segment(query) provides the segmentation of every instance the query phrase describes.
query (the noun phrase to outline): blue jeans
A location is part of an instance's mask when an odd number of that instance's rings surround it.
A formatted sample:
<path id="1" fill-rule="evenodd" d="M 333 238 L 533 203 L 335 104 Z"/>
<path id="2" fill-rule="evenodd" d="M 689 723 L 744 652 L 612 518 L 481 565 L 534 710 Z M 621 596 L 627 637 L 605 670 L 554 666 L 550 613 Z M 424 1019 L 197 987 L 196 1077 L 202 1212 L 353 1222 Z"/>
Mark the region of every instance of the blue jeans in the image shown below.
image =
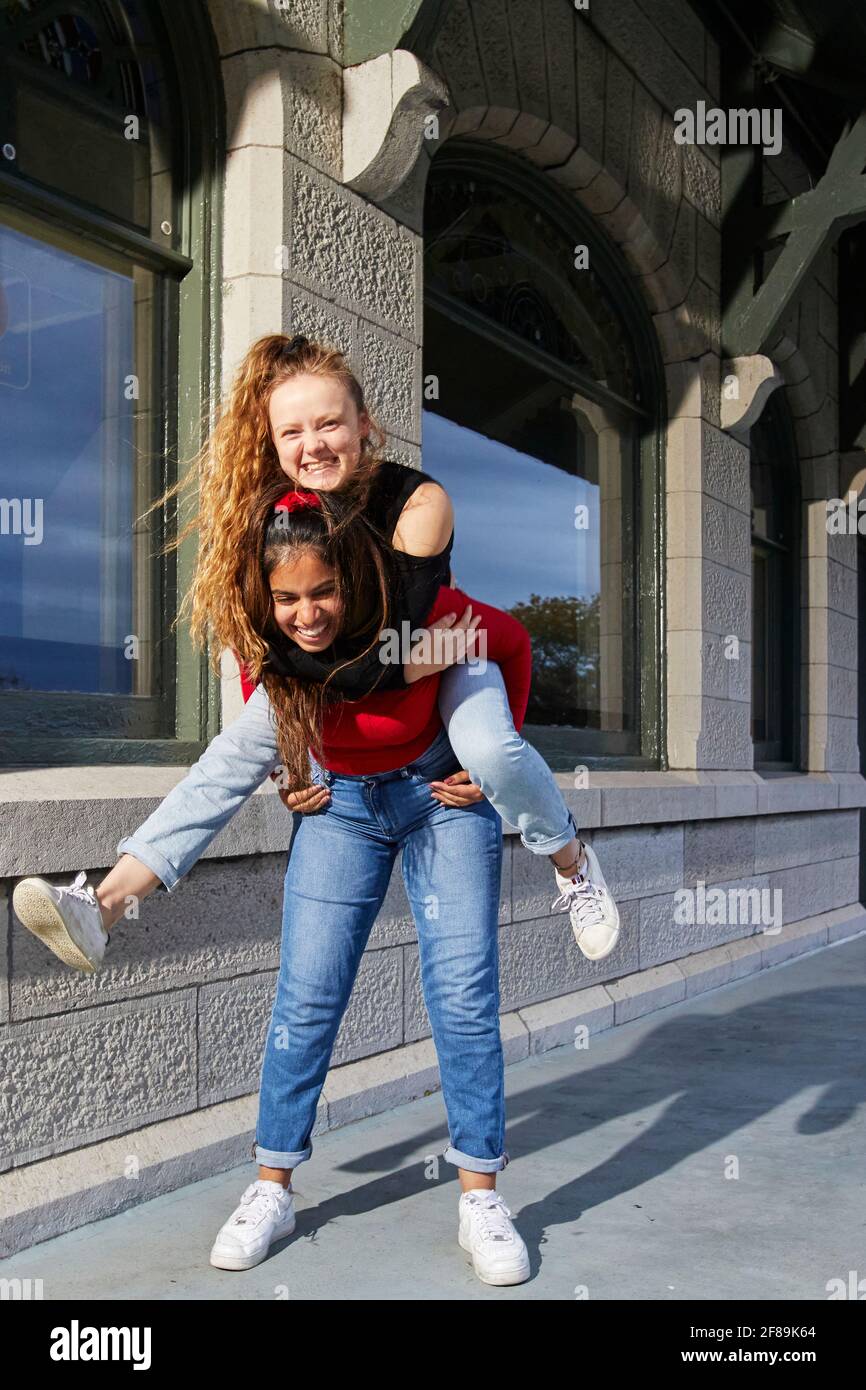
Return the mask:
<path id="1" fill-rule="evenodd" d="M 499 1016 L 498 918 L 503 836 L 499 817 L 486 799 L 464 808 L 446 807 L 432 797 L 427 783 L 450 775 L 460 767 L 444 730 L 414 763 L 392 771 L 364 776 L 337 774 L 313 764 L 314 778 L 330 785 L 331 801 L 321 812 L 302 817 L 292 844 L 285 878 L 280 969 L 262 1067 L 254 1156 L 262 1166 L 291 1169 L 310 1157 L 317 1104 L 328 1070 L 334 1043 L 370 933 L 382 905 L 399 850 L 406 891 L 418 933 L 421 982 L 437 1054 L 450 1137 L 443 1158 L 461 1168 L 486 1173 L 501 1169 L 510 1161 L 505 1150 L 504 1067 Z"/>
<path id="2" fill-rule="evenodd" d="M 507 823 L 519 831 L 522 844 L 533 853 L 551 855 L 579 834 L 576 823 L 563 798 L 550 767 L 534 747 L 515 730 L 500 666 L 493 662 L 456 664 L 443 673 L 439 685 L 438 707 L 452 747 L 462 766 Z"/>

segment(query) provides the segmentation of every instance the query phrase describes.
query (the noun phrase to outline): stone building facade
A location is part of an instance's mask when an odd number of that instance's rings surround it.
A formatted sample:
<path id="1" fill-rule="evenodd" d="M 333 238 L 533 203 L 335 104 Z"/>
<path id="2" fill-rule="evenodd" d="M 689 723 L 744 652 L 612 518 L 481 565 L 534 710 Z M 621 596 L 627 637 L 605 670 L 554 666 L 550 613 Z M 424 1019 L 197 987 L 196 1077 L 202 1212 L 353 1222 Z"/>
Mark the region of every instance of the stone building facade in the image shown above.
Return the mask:
<path id="1" fill-rule="evenodd" d="M 685 0 L 462 0 L 353 9 L 349 0 L 201 0 L 194 79 L 184 99 L 209 101 L 199 156 L 178 203 L 189 237 L 207 175 L 209 234 L 182 245 L 179 370 L 190 360 L 197 400 L 217 400 L 250 342 L 267 331 L 306 332 L 347 351 L 389 436 L 389 455 L 437 474 L 426 449 L 428 387 L 439 366 L 425 355 L 425 208 L 438 162 L 457 153 L 534 188 L 597 247 L 630 303 L 622 339 L 647 344 L 638 367 L 663 389 L 640 426 L 644 538 L 633 579 L 641 650 L 630 654 L 642 682 L 627 756 L 564 746 L 551 761 L 570 807 L 599 855 L 624 921 L 615 953 L 594 965 L 576 950 L 567 917 L 550 914 L 550 869 L 507 828 L 500 917 L 502 1028 L 507 1061 L 572 1041 L 577 1025 L 602 1030 L 862 931 L 859 810 L 866 802 L 858 735 L 858 536 L 828 531 L 826 500 L 860 492 L 863 452 L 839 435 L 840 251 L 832 239 L 818 255 L 762 350 L 727 356 L 722 327 L 724 220 L 721 147 L 676 142 L 676 111 L 723 103 L 719 36 Z M 237 674 L 227 660 L 219 684 L 178 656 L 178 678 L 197 694 L 170 736 L 138 756 L 134 737 L 41 754 L 38 725 L 29 759 L 12 740 L 0 777 L 0 901 L 7 918 L 0 951 L 0 1039 L 4 1075 L 0 1247 L 4 1253 L 249 1158 L 261 1055 L 277 971 L 281 889 L 292 824 L 270 783 L 255 793 L 171 897 L 150 897 L 93 979 L 68 971 L 12 920 L 10 896 L 17 877 L 38 873 L 62 882 L 83 867 L 92 879 L 114 862 L 117 841 L 143 821 L 207 743 L 242 708 Z M 338 1038 L 314 1134 L 436 1089 L 439 1075 L 420 987 L 416 931 L 396 869 Z M 779 620 L 793 638 L 778 681 L 791 737 L 773 760 L 755 758 L 752 642 L 755 634 L 754 430 L 771 401 L 790 431 L 798 546 L 780 611 L 761 610 L 767 652 Z M 678 894 L 756 889 L 781 906 L 781 919 L 681 922 Z M 808 191 L 814 181 L 788 126 L 780 152 L 764 156 L 764 202 L 781 202 Z M 607 730 L 622 722 L 623 619 L 608 608 L 599 630 L 609 641 Z M 616 547 L 598 541 L 609 594 L 623 586 Z M 597 400 L 596 438 L 613 426 Z M 181 64 L 167 30 L 165 63 Z M 621 502 L 612 480 L 601 505 Z"/>

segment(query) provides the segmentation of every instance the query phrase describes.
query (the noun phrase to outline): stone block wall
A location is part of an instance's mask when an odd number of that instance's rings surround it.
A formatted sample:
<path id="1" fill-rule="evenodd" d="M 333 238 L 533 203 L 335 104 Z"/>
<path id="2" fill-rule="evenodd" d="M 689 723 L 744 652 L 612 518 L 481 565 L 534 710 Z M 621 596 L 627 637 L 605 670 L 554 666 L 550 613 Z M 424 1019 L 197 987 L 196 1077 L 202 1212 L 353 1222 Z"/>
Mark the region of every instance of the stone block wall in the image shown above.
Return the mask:
<path id="1" fill-rule="evenodd" d="M 94 977 L 71 972 L 11 918 L 12 881 L 0 882 L 3 951 L 0 955 L 0 1068 L 4 1077 L 1 1172 L 136 1130 L 146 1125 L 256 1092 L 277 977 L 285 853 L 269 853 L 225 859 L 201 859 L 171 896 L 157 892 L 141 904 L 140 917 L 116 927 L 103 968 Z M 548 859 L 528 852 L 513 833 L 505 836 L 499 919 L 501 1006 L 502 1014 L 625 977 L 779 926 L 787 926 L 857 902 L 859 883 L 859 811 L 851 809 L 594 827 L 581 832 L 597 852 L 621 913 L 622 932 L 614 952 L 600 963 L 586 959 L 574 942 L 568 915 L 550 911 L 555 892 Z M 332 1068 L 408 1046 L 431 1036 L 420 980 L 417 931 L 406 896 L 398 856 L 389 889 L 376 921 L 332 1055 Z M 698 886 L 725 890 L 728 921 L 680 925 L 677 892 Z M 761 908 L 779 905 L 779 916 L 761 916 Z M 738 889 L 768 895 L 741 899 Z"/>

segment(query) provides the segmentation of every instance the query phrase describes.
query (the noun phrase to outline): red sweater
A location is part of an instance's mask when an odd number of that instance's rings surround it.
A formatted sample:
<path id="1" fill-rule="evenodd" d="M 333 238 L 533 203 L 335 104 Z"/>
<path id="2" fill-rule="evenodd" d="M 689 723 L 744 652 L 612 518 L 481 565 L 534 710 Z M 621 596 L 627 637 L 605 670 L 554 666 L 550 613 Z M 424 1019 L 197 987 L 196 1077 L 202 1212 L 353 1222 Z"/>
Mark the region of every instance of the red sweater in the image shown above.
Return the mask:
<path id="1" fill-rule="evenodd" d="M 372 693 L 355 701 L 343 701 L 326 708 L 322 722 L 324 766 L 335 773 L 368 774 L 393 770 L 417 759 L 432 743 L 443 726 L 437 703 L 441 673 L 433 674 L 413 683 L 407 688 Z M 513 616 L 467 596 L 462 590 L 442 587 L 426 619 L 427 625 L 452 612 L 460 617 L 468 604 L 472 604 L 472 616 L 481 615 L 478 632 L 486 631 L 486 651 L 476 640 L 476 650 L 500 666 L 515 727 L 520 732 L 525 716 L 531 684 L 531 646 L 528 630 Z M 245 702 L 256 687 L 248 681 L 242 666 L 240 679 Z"/>

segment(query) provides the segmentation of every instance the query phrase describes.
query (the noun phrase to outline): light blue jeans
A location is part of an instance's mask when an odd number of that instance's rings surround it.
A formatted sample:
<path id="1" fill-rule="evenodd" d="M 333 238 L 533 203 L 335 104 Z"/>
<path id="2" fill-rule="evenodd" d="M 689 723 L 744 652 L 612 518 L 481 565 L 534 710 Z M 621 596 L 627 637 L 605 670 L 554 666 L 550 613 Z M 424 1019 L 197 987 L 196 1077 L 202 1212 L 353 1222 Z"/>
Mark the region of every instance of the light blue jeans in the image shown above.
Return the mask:
<path id="1" fill-rule="evenodd" d="M 365 775 L 337 774 L 313 764 L 315 778 L 329 785 L 332 798 L 321 812 L 301 817 L 290 852 L 284 886 L 280 971 L 262 1066 L 254 1158 L 267 1167 L 290 1170 L 310 1157 L 317 1104 L 329 1067 L 336 1035 L 350 998 L 359 965 L 388 888 L 396 855 L 402 851 L 402 873 L 418 936 L 421 985 L 435 1044 L 451 1142 L 441 1157 L 460 1168 L 485 1174 L 506 1167 L 504 1073 L 499 1014 L 498 916 L 502 859 L 502 826 L 496 812 L 486 799 L 464 808 L 447 807 L 431 796 L 428 784 L 460 768 L 443 728 L 425 753 L 410 764 L 392 771 Z"/>
<path id="2" fill-rule="evenodd" d="M 508 823 L 520 832 L 521 843 L 533 853 L 551 855 L 578 835 L 577 825 L 563 798 L 552 771 L 540 754 L 515 730 L 502 673 L 496 662 L 454 664 L 440 679 L 438 706 L 451 745 L 463 768 Z"/>

